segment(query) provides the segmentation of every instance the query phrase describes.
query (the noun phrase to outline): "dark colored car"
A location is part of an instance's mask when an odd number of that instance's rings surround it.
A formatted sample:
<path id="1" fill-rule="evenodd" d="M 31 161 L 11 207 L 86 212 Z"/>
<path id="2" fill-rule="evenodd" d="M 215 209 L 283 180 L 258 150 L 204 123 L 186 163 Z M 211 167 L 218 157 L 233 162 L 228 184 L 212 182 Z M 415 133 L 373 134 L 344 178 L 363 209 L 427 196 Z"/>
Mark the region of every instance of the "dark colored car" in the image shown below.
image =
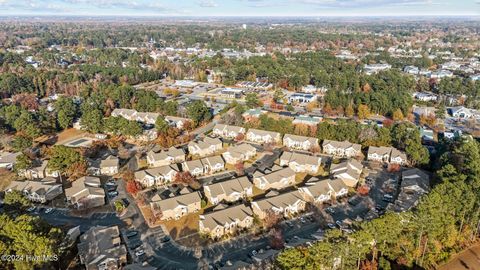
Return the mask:
<path id="1" fill-rule="evenodd" d="M 129 231 L 128 233 L 127 231 L 126 237 L 129 238 L 136 236 L 138 233 L 138 231 Z"/>
<path id="2" fill-rule="evenodd" d="M 132 243 L 130 246 L 130 249 L 133 250 L 137 249 L 138 248 L 142 245 L 142 242 L 139 241 L 139 242 Z"/>
<path id="3" fill-rule="evenodd" d="M 161 240 L 161 242 L 165 243 L 166 242 L 170 241 L 170 237 L 168 236 L 164 236 Z"/>

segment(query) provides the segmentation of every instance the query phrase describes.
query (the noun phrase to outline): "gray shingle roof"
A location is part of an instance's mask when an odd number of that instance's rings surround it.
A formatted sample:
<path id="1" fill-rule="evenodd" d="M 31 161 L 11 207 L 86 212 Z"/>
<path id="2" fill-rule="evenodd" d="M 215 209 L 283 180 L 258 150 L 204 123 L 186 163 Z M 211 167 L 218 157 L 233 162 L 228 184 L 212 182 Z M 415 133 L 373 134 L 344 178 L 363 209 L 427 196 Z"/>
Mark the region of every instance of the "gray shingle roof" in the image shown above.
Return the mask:
<path id="1" fill-rule="evenodd" d="M 166 199 L 156 202 L 156 204 L 159 208 L 162 211 L 171 210 L 176 208 L 177 206 L 182 205 L 187 206 L 201 201 L 201 197 L 199 193 L 200 192 L 194 192 L 187 194 L 178 196 L 171 198 Z"/>
<path id="2" fill-rule="evenodd" d="M 253 213 L 251 209 L 242 204 L 237 206 L 227 208 L 223 210 L 217 211 L 207 214 L 203 215 L 205 220 L 201 220 L 205 228 L 214 229 L 217 225 L 222 226 L 228 223 L 232 223 L 237 220 L 242 221 L 247 217 L 253 216 Z"/>
<path id="3" fill-rule="evenodd" d="M 248 179 L 247 177 L 239 177 L 241 178 L 237 178 L 217 183 L 211 185 L 207 185 L 207 186 L 210 190 L 212 197 L 216 197 L 221 194 L 226 194 L 227 196 L 235 192 L 241 193 L 242 192 L 246 189 L 252 187 L 253 185 Z"/>
<path id="4" fill-rule="evenodd" d="M 304 200 L 302 196 L 298 190 L 297 190 L 289 192 L 285 193 L 284 193 L 277 196 L 271 197 L 264 199 L 256 201 L 255 201 L 263 212 L 270 209 L 274 207 L 279 208 L 284 208 L 290 206 L 294 204 L 298 201 L 302 201 Z"/>

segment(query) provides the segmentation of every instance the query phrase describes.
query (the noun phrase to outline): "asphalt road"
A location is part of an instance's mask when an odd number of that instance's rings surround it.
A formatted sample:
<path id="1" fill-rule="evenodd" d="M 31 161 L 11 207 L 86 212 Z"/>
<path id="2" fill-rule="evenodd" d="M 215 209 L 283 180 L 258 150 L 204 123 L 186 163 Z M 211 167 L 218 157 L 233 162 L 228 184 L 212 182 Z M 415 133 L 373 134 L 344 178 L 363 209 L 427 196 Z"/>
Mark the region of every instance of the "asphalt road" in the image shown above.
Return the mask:
<path id="1" fill-rule="evenodd" d="M 69 214 L 69 210 L 65 209 L 54 209 L 53 211 L 47 214 L 43 210 L 37 213 L 33 213 L 33 215 L 37 215 L 41 217 L 50 224 L 56 226 L 64 226 L 73 227 L 80 226 L 80 230 L 83 232 L 87 231 L 90 228 L 96 226 L 109 226 L 118 225 L 123 228 L 124 222 L 117 217 L 115 213 L 95 213 L 87 217 L 83 217 L 73 216 Z"/>

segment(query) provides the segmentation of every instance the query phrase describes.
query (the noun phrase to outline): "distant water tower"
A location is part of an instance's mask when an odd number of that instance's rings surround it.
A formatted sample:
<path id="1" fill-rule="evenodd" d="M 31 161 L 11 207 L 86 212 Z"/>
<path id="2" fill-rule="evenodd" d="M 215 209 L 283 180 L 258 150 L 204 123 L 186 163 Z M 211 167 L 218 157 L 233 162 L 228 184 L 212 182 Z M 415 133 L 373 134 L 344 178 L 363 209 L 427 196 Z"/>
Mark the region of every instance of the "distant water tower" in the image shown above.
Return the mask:
<path id="1" fill-rule="evenodd" d="M 242 24 L 242 27 L 245 31 L 247 28 L 247 24 Z"/>

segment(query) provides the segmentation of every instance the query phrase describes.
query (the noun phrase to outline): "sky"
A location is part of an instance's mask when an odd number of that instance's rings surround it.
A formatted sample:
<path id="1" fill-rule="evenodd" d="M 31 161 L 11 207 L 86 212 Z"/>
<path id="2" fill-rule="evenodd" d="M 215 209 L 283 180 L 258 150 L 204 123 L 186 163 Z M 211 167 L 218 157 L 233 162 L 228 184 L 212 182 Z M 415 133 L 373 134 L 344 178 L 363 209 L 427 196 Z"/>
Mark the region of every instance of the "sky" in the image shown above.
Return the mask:
<path id="1" fill-rule="evenodd" d="M 65 15 L 98 16 L 106 15 L 121 16 L 261 16 L 390 16 L 414 16 L 425 15 L 438 16 L 442 15 L 453 16 L 461 16 L 480 15 L 480 0 L 0 0 L 0 15 Z"/>

